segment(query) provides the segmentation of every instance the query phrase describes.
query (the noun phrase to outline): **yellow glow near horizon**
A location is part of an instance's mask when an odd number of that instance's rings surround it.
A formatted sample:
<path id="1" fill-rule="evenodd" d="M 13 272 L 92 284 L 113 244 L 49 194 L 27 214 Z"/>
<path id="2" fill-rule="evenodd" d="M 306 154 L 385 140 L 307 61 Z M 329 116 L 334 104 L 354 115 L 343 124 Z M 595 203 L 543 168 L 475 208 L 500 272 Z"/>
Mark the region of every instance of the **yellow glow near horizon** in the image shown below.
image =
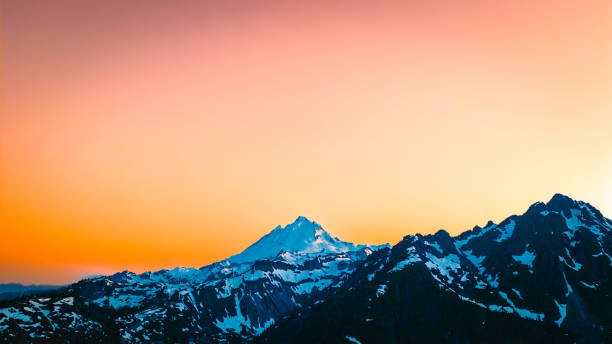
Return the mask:
<path id="1" fill-rule="evenodd" d="M 432 233 L 443 227 L 454 235 L 491 220 L 497 222 L 559 192 L 591 203 L 609 217 L 612 213 L 612 9 L 609 1 L 569 2 L 471 2 L 432 4 L 412 2 L 287 3 L 145 2 L 105 1 L 97 4 L 78 1 L 39 2 L 27 1 L 2 2 L 0 138 L 0 282 L 65 283 L 87 275 L 128 269 L 137 272 L 177 266 L 201 266 L 235 254 L 279 224 L 291 223 L 298 215 L 310 216 L 340 239 L 360 243 L 396 243 L 406 234 Z"/>

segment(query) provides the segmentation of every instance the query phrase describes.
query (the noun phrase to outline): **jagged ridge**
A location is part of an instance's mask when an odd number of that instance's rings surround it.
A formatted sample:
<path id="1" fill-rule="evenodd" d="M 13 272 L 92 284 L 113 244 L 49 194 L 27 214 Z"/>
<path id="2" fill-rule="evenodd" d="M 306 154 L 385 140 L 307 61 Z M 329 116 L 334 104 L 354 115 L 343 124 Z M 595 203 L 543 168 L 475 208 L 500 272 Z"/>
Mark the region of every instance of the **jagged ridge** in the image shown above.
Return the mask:
<path id="1" fill-rule="evenodd" d="M 275 341 L 284 336 L 285 340 L 298 343 L 314 340 L 310 333 L 316 329 L 324 333 L 317 341 L 339 341 L 346 336 L 365 342 L 437 342 L 486 340 L 469 337 L 470 331 L 499 335 L 509 341 L 539 342 L 548 337 L 561 341 L 594 343 L 610 341 L 612 299 L 610 295 L 612 288 L 612 222 L 588 203 L 576 201 L 557 193 L 548 203 L 535 203 L 521 216 L 511 216 L 498 224 L 490 222 L 483 228 L 477 227 L 454 238 L 442 230 L 433 235 L 408 235 L 390 250 L 382 250 L 370 256 L 346 281 L 343 289 L 336 292 L 323 303 L 301 311 L 300 315 L 278 324 L 262 337 Z M 454 326 L 440 326 L 436 334 L 428 334 L 425 326 L 416 327 L 398 320 L 404 318 L 412 321 L 455 322 Z M 504 323 L 514 324 L 519 328 L 531 329 L 527 338 L 499 327 Z M 461 308 L 464 315 L 444 317 L 446 307 Z M 354 299 L 341 320 L 334 309 Z M 467 314 L 482 318 L 482 323 L 470 323 L 461 319 Z M 326 326 L 320 318 L 328 313 L 335 320 Z M 427 292 L 406 283 L 416 283 L 420 288 L 435 289 Z M 407 314 L 405 309 L 412 309 L 418 315 Z"/>
<path id="2" fill-rule="evenodd" d="M 477 227 L 454 238 L 442 230 L 433 235 L 409 235 L 392 248 L 348 244 L 327 234 L 318 224 L 301 217 L 286 227 L 278 227 L 239 255 L 199 269 L 181 268 L 137 275 L 125 272 L 80 282 L 64 290 L 41 297 L 33 297 L 0 304 L 0 339 L 7 341 L 30 341 L 32 337 L 61 341 L 76 337 L 93 342 L 109 341 L 143 342 L 161 340 L 205 342 L 257 339 L 266 342 L 342 342 L 348 337 L 365 342 L 445 342 L 478 340 L 475 333 L 482 333 L 481 341 L 491 341 L 496 335 L 510 342 L 572 341 L 589 343 L 609 341 L 612 323 L 610 291 L 612 287 L 612 222 L 591 205 L 557 194 L 547 203 L 534 203 L 522 216 L 513 215 L 498 224 L 490 222 L 483 228 Z M 413 324 L 438 323 L 436 328 Z"/>

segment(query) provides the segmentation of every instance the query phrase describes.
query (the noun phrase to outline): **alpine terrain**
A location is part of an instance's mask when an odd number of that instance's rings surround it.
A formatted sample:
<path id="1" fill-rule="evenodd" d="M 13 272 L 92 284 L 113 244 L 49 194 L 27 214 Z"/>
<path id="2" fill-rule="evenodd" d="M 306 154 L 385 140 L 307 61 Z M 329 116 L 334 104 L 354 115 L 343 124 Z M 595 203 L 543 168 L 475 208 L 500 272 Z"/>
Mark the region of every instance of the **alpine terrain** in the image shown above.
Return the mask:
<path id="1" fill-rule="evenodd" d="M 524 214 L 511 216 L 497 224 L 490 222 L 483 228 L 477 226 L 455 237 L 442 230 L 433 235 L 409 235 L 394 246 L 353 245 L 331 236 L 316 223 L 302 217 L 286 227 L 278 227 L 239 254 L 199 269 L 181 268 L 136 274 L 125 271 L 113 275 L 87 279 L 61 289 L 0 302 L 0 342 L 68 342 L 77 343 L 124 342 L 129 343 L 162 342 L 356 343 L 612 343 L 612 222 L 590 204 L 557 194 L 547 203 L 538 202 L 530 206 Z"/>
<path id="2" fill-rule="evenodd" d="M 356 245 L 342 241 L 326 232 L 319 224 L 299 216 L 293 223 L 284 227 L 277 227 L 241 253 L 219 262 L 200 268 L 178 268 L 140 274 L 125 271 L 109 276 L 87 279 L 55 292 L 0 303 L 0 342 L 80 342 L 85 343 L 108 342 L 186 342 L 191 341 L 207 343 L 230 341 L 242 342 L 259 334 L 274 323 L 279 317 L 305 305 L 324 299 L 330 291 L 341 287 L 344 281 L 371 252 L 387 246 Z"/>

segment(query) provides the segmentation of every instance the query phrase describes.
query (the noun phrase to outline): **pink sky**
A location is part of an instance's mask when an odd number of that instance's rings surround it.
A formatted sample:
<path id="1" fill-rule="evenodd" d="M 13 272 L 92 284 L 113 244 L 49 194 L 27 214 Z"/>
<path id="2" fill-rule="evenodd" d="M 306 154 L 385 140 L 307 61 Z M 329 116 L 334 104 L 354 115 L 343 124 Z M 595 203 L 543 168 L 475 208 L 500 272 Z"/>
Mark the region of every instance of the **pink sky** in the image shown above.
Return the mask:
<path id="1" fill-rule="evenodd" d="M 24 1 L 2 2 L 0 138 L 0 225 L 4 233 L 0 249 L 0 282 L 66 283 L 87 274 L 127 269 L 139 271 L 177 266 L 202 266 L 238 252 L 279 224 L 286 224 L 299 215 L 311 216 L 339 238 L 360 243 L 395 243 L 408 233 L 431 233 L 443 227 L 453 234 L 524 211 L 529 204 L 560 192 L 592 203 L 609 217 L 612 213 L 612 33 L 611 2 L 500 2 L 474 1 L 432 3 L 417 1 L 377 2 L 250 2 Z"/>

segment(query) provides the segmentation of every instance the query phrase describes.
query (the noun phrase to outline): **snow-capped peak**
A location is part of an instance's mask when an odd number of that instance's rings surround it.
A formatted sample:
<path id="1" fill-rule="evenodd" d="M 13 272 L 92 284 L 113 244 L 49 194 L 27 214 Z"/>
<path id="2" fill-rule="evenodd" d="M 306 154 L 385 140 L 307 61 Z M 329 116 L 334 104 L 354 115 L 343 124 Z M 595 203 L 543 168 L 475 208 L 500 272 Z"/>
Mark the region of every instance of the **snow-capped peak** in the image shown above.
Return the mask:
<path id="1" fill-rule="evenodd" d="M 347 252 L 361 249 L 367 247 L 364 245 L 356 245 L 342 241 L 326 232 L 318 223 L 300 215 L 293 223 L 289 224 L 284 227 L 278 226 L 242 252 L 229 258 L 228 261 L 232 263 L 241 263 L 277 257 L 281 253 L 287 252 L 293 254 L 327 254 Z"/>

